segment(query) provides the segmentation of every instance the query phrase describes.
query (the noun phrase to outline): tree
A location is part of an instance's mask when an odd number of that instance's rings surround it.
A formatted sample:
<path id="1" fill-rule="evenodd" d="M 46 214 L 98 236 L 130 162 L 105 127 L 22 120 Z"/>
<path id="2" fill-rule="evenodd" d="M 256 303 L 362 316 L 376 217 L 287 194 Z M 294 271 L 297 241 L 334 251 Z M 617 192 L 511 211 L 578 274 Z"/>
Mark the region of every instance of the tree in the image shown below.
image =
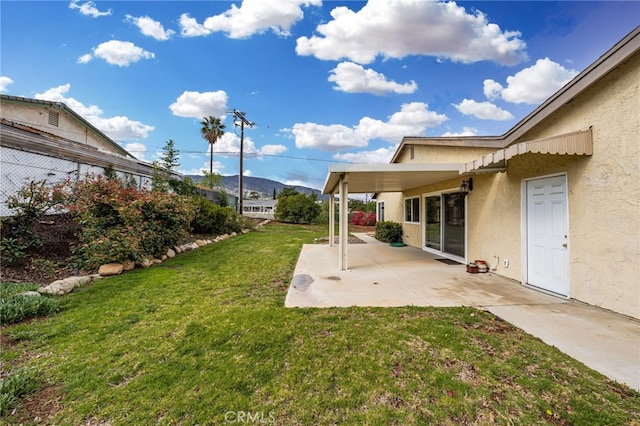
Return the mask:
<path id="1" fill-rule="evenodd" d="M 163 151 L 160 158 L 160 163 L 161 167 L 170 172 L 176 170 L 180 166 L 179 159 L 179 151 L 175 148 L 175 144 L 173 140 L 169 139 L 165 144 L 162 151 Z"/>
<path id="2" fill-rule="evenodd" d="M 201 136 L 206 140 L 207 140 L 210 146 L 210 165 L 209 174 L 213 176 L 213 146 L 217 141 L 224 133 L 225 125 L 216 117 L 210 116 L 208 117 L 204 117 L 200 124 L 202 125 L 201 132 Z"/>
<path id="3" fill-rule="evenodd" d="M 166 192 L 175 185 L 171 185 L 172 177 L 172 173 L 180 166 L 179 159 L 179 152 L 175 147 L 175 142 L 170 138 L 163 147 L 161 156 L 159 160 L 155 160 L 152 164 L 153 170 L 152 185 L 152 189 L 161 192 Z"/>

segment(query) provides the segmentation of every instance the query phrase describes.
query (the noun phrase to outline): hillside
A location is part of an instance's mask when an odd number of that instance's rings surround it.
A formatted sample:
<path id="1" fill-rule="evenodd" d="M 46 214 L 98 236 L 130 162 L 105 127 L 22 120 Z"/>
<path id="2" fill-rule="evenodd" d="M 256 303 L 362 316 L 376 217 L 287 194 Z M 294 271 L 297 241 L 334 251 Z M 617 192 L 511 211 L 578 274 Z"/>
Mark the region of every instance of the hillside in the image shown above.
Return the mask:
<path id="1" fill-rule="evenodd" d="M 248 176 L 244 176 L 243 181 L 243 189 L 247 197 L 250 192 L 253 191 L 257 192 L 261 198 L 273 198 L 274 188 L 277 195 L 286 187 L 294 189 L 301 193 L 308 194 L 314 193 L 318 195 L 318 199 L 322 199 L 326 198 L 319 190 L 307 187 L 287 185 L 280 182 L 264 178 Z M 238 190 L 238 175 L 231 176 L 222 176 L 223 185 L 229 193 L 235 194 Z M 195 182 L 199 182 L 203 177 L 199 175 L 186 175 Z"/>

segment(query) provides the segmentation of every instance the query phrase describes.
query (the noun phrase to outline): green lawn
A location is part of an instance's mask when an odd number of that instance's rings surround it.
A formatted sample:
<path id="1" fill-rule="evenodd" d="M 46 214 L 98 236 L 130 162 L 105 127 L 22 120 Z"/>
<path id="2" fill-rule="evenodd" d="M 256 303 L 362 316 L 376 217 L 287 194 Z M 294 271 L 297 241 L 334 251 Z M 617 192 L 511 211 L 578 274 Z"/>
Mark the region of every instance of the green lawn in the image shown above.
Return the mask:
<path id="1" fill-rule="evenodd" d="M 161 265 L 106 279 L 61 298 L 61 312 L 48 318 L 3 329 L 2 368 L 25 366 L 40 372 L 44 388 L 32 398 L 54 398 L 59 409 L 54 420 L 40 419 L 39 424 L 173 425 L 246 424 L 306 425 L 323 424 L 556 424 L 601 425 L 640 424 L 640 394 L 608 379 L 490 314 L 470 308 L 372 308 L 284 309 L 283 302 L 302 245 L 326 234 L 325 228 L 272 224 L 263 229 L 181 255 Z M 24 405 L 8 422 L 26 421 Z"/>

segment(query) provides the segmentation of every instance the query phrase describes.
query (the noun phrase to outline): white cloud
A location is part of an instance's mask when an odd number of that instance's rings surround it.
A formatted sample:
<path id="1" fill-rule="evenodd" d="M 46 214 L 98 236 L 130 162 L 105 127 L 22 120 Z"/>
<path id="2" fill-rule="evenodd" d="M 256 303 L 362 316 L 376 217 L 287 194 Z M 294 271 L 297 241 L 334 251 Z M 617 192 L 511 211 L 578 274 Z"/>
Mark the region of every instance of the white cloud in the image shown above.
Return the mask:
<path id="1" fill-rule="evenodd" d="M 415 92 L 418 87 L 414 80 L 409 83 L 401 84 L 386 79 L 384 75 L 371 69 L 366 69 L 360 65 L 350 62 L 342 62 L 333 69 L 328 80 L 336 83 L 335 90 L 351 93 L 370 93 L 378 95 L 390 92 L 401 94 L 407 94 Z"/>
<path id="2" fill-rule="evenodd" d="M 362 151 L 353 153 L 333 154 L 333 159 L 340 161 L 346 161 L 351 163 L 364 164 L 386 164 L 390 162 L 399 145 L 397 145 L 387 148 L 381 148 L 370 151 Z"/>
<path id="3" fill-rule="evenodd" d="M 494 100 L 499 99 L 503 88 L 500 84 L 491 79 L 486 79 L 483 83 L 483 92 L 486 97 L 490 100 Z"/>
<path id="4" fill-rule="evenodd" d="M 198 175 L 203 176 L 204 174 L 209 172 L 210 167 L 209 158 L 205 163 L 203 163 L 201 167 L 189 169 L 179 169 L 179 172 L 185 175 Z M 213 163 L 212 164 L 213 172 L 220 174 L 225 167 L 223 163 L 217 162 L 214 155 Z"/>
<path id="5" fill-rule="evenodd" d="M 9 85 L 13 84 L 14 81 L 10 78 L 6 76 L 0 76 L 0 93 L 5 93 Z"/>
<path id="6" fill-rule="evenodd" d="M 126 15 L 125 22 L 131 22 L 138 27 L 143 35 L 149 36 L 159 41 L 164 41 L 169 40 L 171 36 L 175 34 L 175 31 L 170 29 L 165 30 L 163 26 L 160 22 L 154 20 L 148 16 L 134 17 L 130 15 Z"/>
<path id="7" fill-rule="evenodd" d="M 448 131 L 446 132 L 441 136 L 446 137 L 454 137 L 471 136 L 475 136 L 477 133 L 477 129 L 464 126 L 462 132 L 454 132 Z"/>
<path id="8" fill-rule="evenodd" d="M 128 41 L 111 40 L 100 44 L 89 53 L 83 55 L 78 58 L 78 63 L 85 64 L 94 58 L 101 58 L 110 64 L 120 66 L 127 66 L 142 59 L 151 59 L 155 57 L 154 53 L 145 50 Z"/>
<path id="9" fill-rule="evenodd" d="M 297 123 L 293 125 L 292 133 L 295 138 L 295 143 L 297 148 L 314 148 L 332 151 L 357 147 L 364 147 L 368 144 L 367 140 L 357 135 L 355 129 L 345 126 L 336 124 L 332 125 L 324 125 L 308 122 L 306 123 Z"/>
<path id="10" fill-rule="evenodd" d="M 238 39 L 249 37 L 257 33 L 263 33 L 270 29 L 276 34 L 282 36 L 289 36 L 291 26 L 303 18 L 302 7 L 318 6 L 322 4 L 321 0 L 281 0 L 275 1 L 253 0 L 244 0 L 239 7 L 234 4 L 224 13 L 206 18 L 202 24 L 198 24 L 197 20 L 186 14 L 180 16 L 181 34 L 186 37 L 202 36 L 214 32 L 226 32 L 230 38 Z"/>
<path id="11" fill-rule="evenodd" d="M 228 111 L 227 100 L 228 100 L 227 93 L 221 90 L 213 92 L 206 92 L 184 91 L 169 107 L 173 114 L 177 116 L 201 119 L 204 117 L 213 116 L 219 117 L 224 115 Z"/>
<path id="12" fill-rule="evenodd" d="M 247 170 L 243 170 L 243 176 L 252 176 L 253 174 L 253 172 L 249 169 L 245 169 Z"/>
<path id="13" fill-rule="evenodd" d="M 149 161 L 146 156 L 148 149 L 146 145 L 138 142 L 130 143 L 124 145 L 124 149 L 126 150 L 139 160 L 145 161 Z"/>
<path id="14" fill-rule="evenodd" d="M 446 115 L 436 113 L 428 110 L 428 104 L 419 102 L 403 104 L 400 111 L 392 114 L 386 122 L 368 117 L 363 117 L 358 124 L 352 128 L 340 124 L 326 125 L 311 123 L 295 123 L 291 131 L 295 139 L 296 148 L 313 148 L 331 151 L 338 151 L 344 149 L 366 147 L 371 139 L 381 139 L 395 144 L 406 135 L 418 136 L 423 134 L 428 127 L 435 127 L 447 120 Z"/>
<path id="15" fill-rule="evenodd" d="M 226 132 L 213 146 L 214 157 L 217 154 L 229 157 L 239 157 L 240 151 L 240 136 L 235 134 L 234 132 Z M 246 158 L 260 158 L 264 155 L 277 155 L 286 151 L 287 147 L 283 145 L 265 145 L 261 148 L 257 148 L 253 139 L 245 134 L 243 149 L 243 156 Z M 208 149 L 206 153 L 210 153 Z"/>
<path id="16" fill-rule="evenodd" d="M 109 10 L 103 12 L 99 11 L 95 4 L 95 2 L 91 1 L 87 1 L 81 4 L 78 0 L 72 0 L 69 5 L 69 9 L 78 9 L 82 15 L 91 16 L 95 18 L 103 16 L 108 16 L 112 14 L 112 9 L 107 9 Z"/>
<path id="17" fill-rule="evenodd" d="M 287 147 L 283 145 L 279 144 L 269 144 L 261 147 L 259 151 L 260 155 L 277 155 L 283 153 L 287 151 Z"/>
<path id="18" fill-rule="evenodd" d="M 465 115 L 471 115 L 477 118 L 485 120 L 493 120 L 504 121 L 513 119 L 515 117 L 509 112 L 502 109 L 490 102 L 479 102 L 469 99 L 465 99 L 459 104 L 453 104 L 454 107 L 460 112 Z"/>
<path id="19" fill-rule="evenodd" d="M 484 81 L 484 88 L 485 94 L 490 100 L 499 97 L 506 101 L 513 103 L 517 103 L 538 104 L 545 100 L 567 83 L 579 73 L 575 70 L 567 70 L 561 65 L 552 61 L 548 58 L 538 60 L 535 64 L 516 73 L 515 75 L 507 77 L 507 88 L 490 79 Z"/>
<path id="20" fill-rule="evenodd" d="M 108 117 L 103 117 L 103 112 L 97 105 L 91 105 L 87 106 L 75 99 L 70 97 L 66 97 L 67 92 L 70 90 L 71 84 L 66 84 L 49 89 L 42 93 L 36 93 L 35 98 L 55 102 L 62 102 L 112 139 L 117 140 L 146 138 L 155 127 L 122 116 Z"/>
<path id="21" fill-rule="evenodd" d="M 526 59 L 526 45 L 517 31 L 502 31 L 498 25 L 488 22 L 486 16 L 480 12 L 471 15 L 454 2 L 442 2 L 406 0 L 370 0 L 357 13 L 344 6 L 337 7 L 331 11 L 332 20 L 315 28 L 318 35 L 297 38 L 296 52 L 300 55 L 313 55 L 322 60 L 338 60 L 346 58 L 357 63 L 366 64 L 373 62 L 379 55 L 385 58 L 401 58 L 411 55 L 425 55 L 447 58 L 457 62 L 470 63 L 488 59 L 504 65 L 514 65 Z"/>

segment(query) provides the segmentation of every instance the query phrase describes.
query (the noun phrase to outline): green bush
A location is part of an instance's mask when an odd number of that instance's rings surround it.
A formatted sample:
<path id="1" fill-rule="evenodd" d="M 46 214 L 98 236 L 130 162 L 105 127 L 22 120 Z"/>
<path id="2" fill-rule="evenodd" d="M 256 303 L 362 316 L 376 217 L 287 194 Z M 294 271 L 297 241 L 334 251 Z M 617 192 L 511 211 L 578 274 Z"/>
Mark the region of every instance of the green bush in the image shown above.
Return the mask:
<path id="1" fill-rule="evenodd" d="M 196 209 L 195 216 L 191 224 L 193 232 L 197 234 L 206 234 L 221 235 L 234 232 L 239 232 L 243 227 L 236 212 L 230 207 L 222 207 L 213 203 L 204 197 L 196 197 Z"/>
<path id="2" fill-rule="evenodd" d="M 160 256 L 167 248 L 177 244 L 188 235 L 191 222 L 195 214 L 195 208 L 192 198 L 171 193 L 140 191 L 115 180 L 110 180 L 98 176 L 87 178 L 75 184 L 71 185 L 68 208 L 82 228 L 79 237 L 79 243 L 74 251 L 76 266 L 84 268 L 93 269 L 104 263 L 132 260 L 137 261 L 148 255 Z"/>
<path id="3" fill-rule="evenodd" d="M 16 370 L 6 377 L 3 377 L 0 381 L 0 416 L 4 416 L 10 413 L 12 409 L 18 402 L 19 398 L 37 391 L 40 386 L 37 374 L 33 371 L 26 368 L 21 368 Z"/>
<path id="4" fill-rule="evenodd" d="M 47 297 L 18 294 L 0 299 L 0 325 L 9 325 L 29 318 L 53 314 L 59 310 L 59 305 L 57 301 Z"/>
<path id="5" fill-rule="evenodd" d="M 298 192 L 294 189 L 285 187 L 278 197 L 278 202 L 276 207 L 275 218 L 283 222 L 302 224 L 316 223 L 319 219 L 322 208 L 317 202 L 317 194 L 306 195 Z"/>
<path id="6" fill-rule="evenodd" d="M 376 227 L 375 238 L 382 242 L 393 243 L 398 243 L 402 242 L 403 232 L 402 224 L 396 222 L 390 221 L 377 222 Z"/>

